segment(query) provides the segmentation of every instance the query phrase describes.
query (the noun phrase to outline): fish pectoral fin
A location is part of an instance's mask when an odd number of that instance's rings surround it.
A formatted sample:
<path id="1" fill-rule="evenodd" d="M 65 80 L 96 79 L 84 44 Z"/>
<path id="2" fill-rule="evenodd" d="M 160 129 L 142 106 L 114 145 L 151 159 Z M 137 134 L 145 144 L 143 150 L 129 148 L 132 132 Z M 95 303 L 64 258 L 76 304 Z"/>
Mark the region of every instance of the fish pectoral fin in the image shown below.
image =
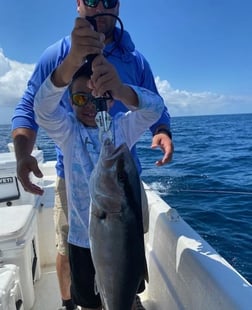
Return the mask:
<path id="1" fill-rule="evenodd" d="M 145 281 L 148 283 L 149 283 L 149 279 L 148 270 L 146 270 L 146 272 L 144 276 Z"/>
<path id="2" fill-rule="evenodd" d="M 149 276 L 148 272 L 147 263 L 145 259 L 145 269 L 144 278 L 147 283 L 149 283 Z"/>
<path id="3" fill-rule="evenodd" d="M 95 295 L 98 295 L 99 293 L 99 289 L 98 288 L 96 276 L 95 275 L 94 288 Z"/>

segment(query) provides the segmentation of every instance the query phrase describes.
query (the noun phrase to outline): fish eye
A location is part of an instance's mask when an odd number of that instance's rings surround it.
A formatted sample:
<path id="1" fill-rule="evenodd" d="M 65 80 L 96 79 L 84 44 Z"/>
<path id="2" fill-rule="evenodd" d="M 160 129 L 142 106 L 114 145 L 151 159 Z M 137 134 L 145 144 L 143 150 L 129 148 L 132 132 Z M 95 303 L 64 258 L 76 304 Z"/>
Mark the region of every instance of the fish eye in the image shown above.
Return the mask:
<path id="1" fill-rule="evenodd" d="M 106 219 L 107 215 L 108 214 L 104 211 L 102 211 L 99 215 L 99 219 L 102 220 Z"/>
<path id="2" fill-rule="evenodd" d="M 117 175 L 118 181 L 122 182 L 126 180 L 126 175 L 124 171 L 122 170 L 123 171 L 119 171 Z"/>

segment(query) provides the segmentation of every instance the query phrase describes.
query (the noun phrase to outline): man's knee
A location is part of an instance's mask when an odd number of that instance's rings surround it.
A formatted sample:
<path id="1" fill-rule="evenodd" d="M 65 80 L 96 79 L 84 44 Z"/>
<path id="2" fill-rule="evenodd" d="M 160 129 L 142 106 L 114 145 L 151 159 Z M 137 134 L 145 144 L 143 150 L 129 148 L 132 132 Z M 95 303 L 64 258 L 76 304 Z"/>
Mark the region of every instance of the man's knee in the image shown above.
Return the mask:
<path id="1" fill-rule="evenodd" d="M 69 264 L 69 259 L 68 255 L 63 254 L 59 253 L 57 255 L 59 261 L 65 264 L 65 263 Z"/>

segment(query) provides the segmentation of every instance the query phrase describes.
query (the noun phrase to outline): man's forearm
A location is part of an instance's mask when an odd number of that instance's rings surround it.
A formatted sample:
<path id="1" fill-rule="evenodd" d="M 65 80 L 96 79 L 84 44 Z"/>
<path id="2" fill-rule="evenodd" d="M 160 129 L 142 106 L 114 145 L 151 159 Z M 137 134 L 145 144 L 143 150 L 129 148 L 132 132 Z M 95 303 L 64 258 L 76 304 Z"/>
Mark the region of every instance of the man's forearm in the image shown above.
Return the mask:
<path id="1" fill-rule="evenodd" d="M 57 87 L 63 87 L 69 85 L 75 72 L 80 68 L 72 63 L 69 56 L 67 56 L 64 60 L 54 71 L 51 76 L 51 80 L 53 84 Z"/>
<path id="2" fill-rule="evenodd" d="M 15 150 L 15 154 L 17 159 L 18 160 L 27 156 L 31 154 L 36 140 L 36 135 L 37 135 L 36 131 L 33 130 L 28 128 L 16 128 L 12 133 L 13 141 Z"/>

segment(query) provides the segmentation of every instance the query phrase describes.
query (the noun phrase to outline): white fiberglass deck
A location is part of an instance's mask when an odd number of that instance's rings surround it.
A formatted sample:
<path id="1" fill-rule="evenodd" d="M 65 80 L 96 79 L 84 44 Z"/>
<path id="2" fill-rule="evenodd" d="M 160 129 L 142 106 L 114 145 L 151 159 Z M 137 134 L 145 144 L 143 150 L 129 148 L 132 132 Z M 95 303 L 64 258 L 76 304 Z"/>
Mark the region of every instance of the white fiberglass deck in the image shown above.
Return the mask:
<path id="1" fill-rule="evenodd" d="M 50 267 L 45 267 L 42 271 L 40 280 L 35 283 L 35 302 L 32 310 L 57 310 L 61 305 L 61 299 L 58 286 L 57 277 L 55 269 L 55 265 Z M 150 302 L 149 305 L 143 293 L 140 295 L 144 306 L 146 307 L 146 310 L 157 309 L 157 308 L 150 307 Z"/>

